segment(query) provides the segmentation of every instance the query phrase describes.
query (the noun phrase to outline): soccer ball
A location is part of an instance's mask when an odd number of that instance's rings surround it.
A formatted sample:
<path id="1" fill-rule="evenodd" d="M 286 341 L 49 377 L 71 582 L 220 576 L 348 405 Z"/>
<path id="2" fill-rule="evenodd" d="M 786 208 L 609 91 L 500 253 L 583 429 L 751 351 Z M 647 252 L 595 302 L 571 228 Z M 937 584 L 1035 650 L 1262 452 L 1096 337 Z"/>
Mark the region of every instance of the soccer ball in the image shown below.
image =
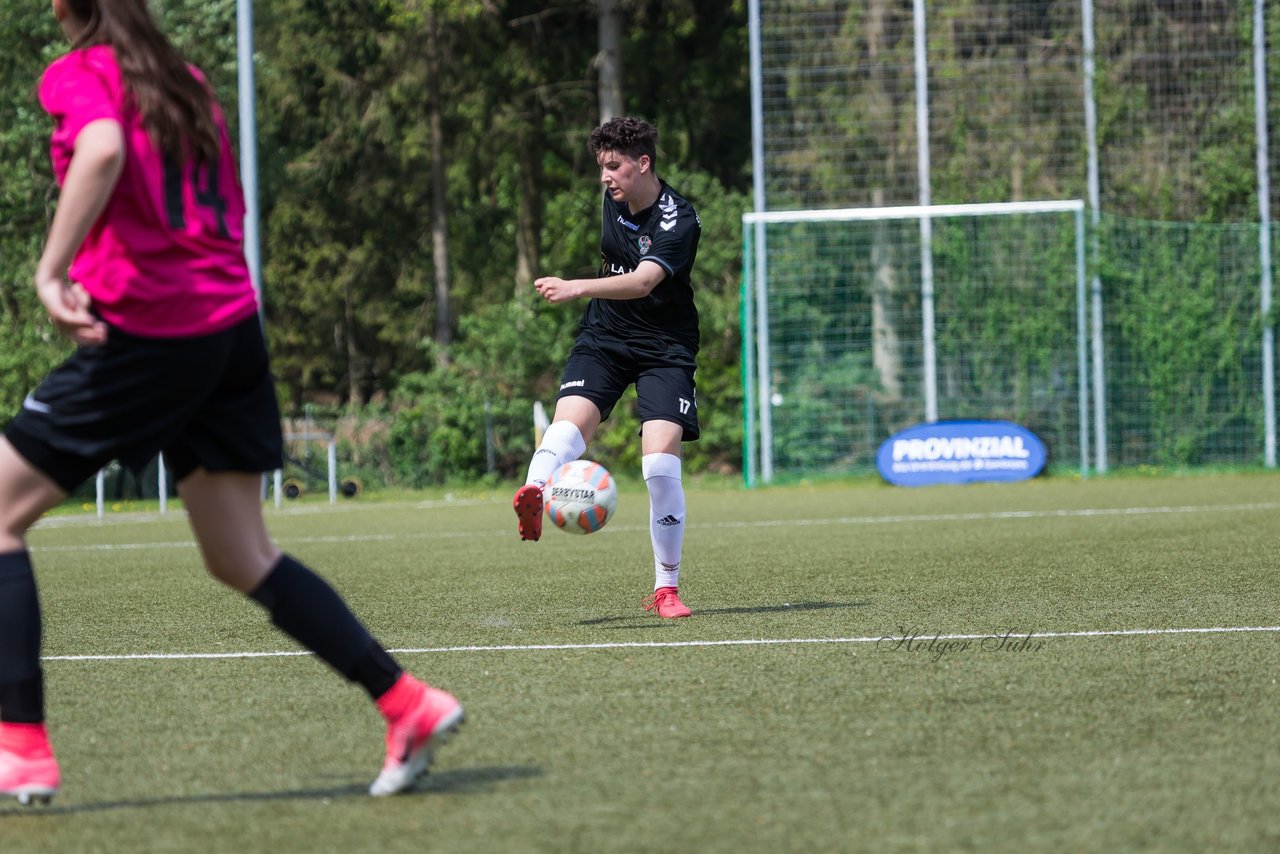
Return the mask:
<path id="1" fill-rule="evenodd" d="M 587 460 L 576 460 L 563 465 L 552 474 L 545 487 L 545 513 L 556 527 L 569 533 L 586 534 L 600 530 L 614 514 L 617 504 L 616 483 L 608 471 L 599 463 Z"/>

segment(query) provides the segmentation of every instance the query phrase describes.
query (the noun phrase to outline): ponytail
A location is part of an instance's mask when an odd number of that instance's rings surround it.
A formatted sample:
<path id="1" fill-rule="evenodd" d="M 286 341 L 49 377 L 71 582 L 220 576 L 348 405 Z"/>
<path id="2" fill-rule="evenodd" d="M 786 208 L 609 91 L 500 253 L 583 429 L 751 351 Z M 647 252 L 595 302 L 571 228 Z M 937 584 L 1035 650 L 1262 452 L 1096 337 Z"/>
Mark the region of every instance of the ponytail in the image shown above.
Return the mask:
<path id="1" fill-rule="evenodd" d="M 66 0 L 68 8 L 86 26 L 72 48 L 106 45 L 112 47 L 127 88 L 154 143 L 163 154 L 179 163 L 184 163 L 193 152 L 199 160 L 210 161 L 217 157 L 220 147 L 220 135 L 214 118 L 212 93 L 205 83 L 192 74 L 183 57 L 159 28 L 149 13 L 146 0 Z"/>

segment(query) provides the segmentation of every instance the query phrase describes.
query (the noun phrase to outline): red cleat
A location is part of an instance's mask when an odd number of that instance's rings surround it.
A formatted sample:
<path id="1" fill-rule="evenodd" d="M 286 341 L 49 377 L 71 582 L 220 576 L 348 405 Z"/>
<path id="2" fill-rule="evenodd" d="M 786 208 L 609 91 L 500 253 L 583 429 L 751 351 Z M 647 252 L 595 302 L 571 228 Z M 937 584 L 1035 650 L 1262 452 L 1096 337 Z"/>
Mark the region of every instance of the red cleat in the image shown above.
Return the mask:
<path id="1" fill-rule="evenodd" d="M 531 541 L 536 541 L 540 539 L 542 529 L 543 501 L 543 488 L 535 484 L 529 484 L 520 488 L 515 494 L 513 501 L 513 506 L 518 519 L 518 532 L 522 540 Z"/>
<path id="2" fill-rule="evenodd" d="M 34 801 L 49 803 L 58 790 L 60 782 L 60 773 L 58 764 L 52 755 L 40 758 L 23 758 L 10 751 L 0 750 L 0 795 L 13 796 L 23 805 L 29 805 Z"/>
<path id="3" fill-rule="evenodd" d="M 643 604 L 646 611 L 656 612 L 658 616 L 667 619 L 683 618 L 691 616 L 691 610 L 679 599 L 677 587 L 664 587 L 655 590 L 653 594 L 645 599 Z"/>
<path id="4" fill-rule="evenodd" d="M 426 774 L 433 759 L 435 750 L 457 732 L 465 717 L 462 707 L 456 698 L 446 692 L 427 685 L 406 674 L 402 679 L 404 689 L 417 694 L 410 709 L 393 723 L 389 723 L 386 738 L 387 753 L 383 769 L 370 788 L 369 793 L 374 796 L 393 795 L 411 788 L 418 778 Z"/>

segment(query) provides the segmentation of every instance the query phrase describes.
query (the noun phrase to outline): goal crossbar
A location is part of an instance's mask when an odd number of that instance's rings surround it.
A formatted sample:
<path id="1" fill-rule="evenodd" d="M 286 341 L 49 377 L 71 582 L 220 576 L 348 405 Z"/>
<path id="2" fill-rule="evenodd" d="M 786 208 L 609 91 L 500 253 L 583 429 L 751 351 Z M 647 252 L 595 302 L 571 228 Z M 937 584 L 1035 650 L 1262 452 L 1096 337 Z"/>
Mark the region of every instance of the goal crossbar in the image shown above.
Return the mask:
<path id="1" fill-rule="evenodd" d="M 1026 213 L 1083 212 L 1084 200 L 1042 200 L 1016 202 L 847 208 L 843 209 L 748 212 L 742 216 L 744 224 L 819 221 L 826 222 L 932 218 L 968 216 L 1008 215 Z"/>

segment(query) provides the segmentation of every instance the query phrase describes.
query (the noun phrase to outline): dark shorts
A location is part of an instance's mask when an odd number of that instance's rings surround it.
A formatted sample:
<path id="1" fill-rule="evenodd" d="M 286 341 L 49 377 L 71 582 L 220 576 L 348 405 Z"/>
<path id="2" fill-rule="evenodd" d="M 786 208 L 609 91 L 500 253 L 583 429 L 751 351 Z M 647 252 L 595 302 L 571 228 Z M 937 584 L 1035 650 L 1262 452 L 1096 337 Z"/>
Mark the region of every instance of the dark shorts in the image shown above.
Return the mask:
<path id="1" fill-rule="evenodd" d="M 69 493 L 113 459 L 137 472 L 160 452 L 178 482 L 200 466 L 210 471 L 267 472 L 281 467 L 283 450 L 279 409 L 259 320 L 256 315 L 227 330 L 207 336 L 170 339 L 142 338 L 111 328 L 105 345 L 82 347 L 48 375 L 24 403 L 21 411 L 5 430 L 6 437 L 26 459 Z"/>
<path id="2" fill-rule="evenodd" d="M 602 420 L 606 420 L 628 385 L 635 384 L 640 422 L 656 420 L 675 422 L 683 427 L 683 441 L 694 441 L 700 436 L 695 389 L 695 354 L 675 344 L 665 350 L 583 331 L 577 338 L 565 365 L 558 397 L 579 396 L 590 400 L 600 409 Z"/>

